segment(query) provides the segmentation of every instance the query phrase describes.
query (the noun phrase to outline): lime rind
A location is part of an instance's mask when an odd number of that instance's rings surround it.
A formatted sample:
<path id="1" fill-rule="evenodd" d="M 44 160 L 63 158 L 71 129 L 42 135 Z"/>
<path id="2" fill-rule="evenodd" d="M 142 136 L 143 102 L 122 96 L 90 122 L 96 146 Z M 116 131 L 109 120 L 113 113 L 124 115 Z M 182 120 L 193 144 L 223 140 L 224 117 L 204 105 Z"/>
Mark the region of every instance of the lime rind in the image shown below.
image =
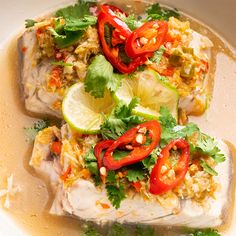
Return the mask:
<path id="1" fill-rule="evenodd" d="M 161 106 L 167 107 L 170 111 L 173 116 L 177 119 L 178 115 L 178 108 L 179 94 L 177 90 L 167 82 L 162 80 L 160 75 L 156 72 L 152 70 L 145 70 L 145 71 L 137 73 L 135 77 L 126 79 L 122 81 L 121 88 L 117 92 L 112 95 L 117 104 L 121 100 L 128 104 L 134 96 L 140 98 L 140 103 L 133 111 L 133 113 L 141 116 L 147 119 L 158 119 L 159 115 L 159 110 Z"/>
<path id="2" fill-rule="evenodd" d="M 62 111 L 64 119 L 70 126 L 73 129 L 81 133 L 86 134 L 96 134 L 100 132 L 100 126 L 104 119 L 104 114 L 109 114 L 113 107 L 114 103 L 108 91 L 105 93 L 104 98 L 96 99 L 89 94 L 85 92 L 84 87 L 84 83 L 81 82 L 74 85 L 69 89 L 66 95 L 63 100 L 62 107 Z"/>

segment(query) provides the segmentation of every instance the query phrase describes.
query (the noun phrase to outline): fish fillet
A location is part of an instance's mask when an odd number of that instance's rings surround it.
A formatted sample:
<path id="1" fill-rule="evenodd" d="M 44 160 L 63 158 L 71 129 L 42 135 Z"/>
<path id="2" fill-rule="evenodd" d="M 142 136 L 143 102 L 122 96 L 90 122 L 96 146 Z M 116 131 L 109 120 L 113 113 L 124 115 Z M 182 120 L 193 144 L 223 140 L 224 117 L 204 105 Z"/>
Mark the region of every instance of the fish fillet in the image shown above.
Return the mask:
<path id="1" fill-rule="evenodd" d="M 38 45 L 36 37 L 34 30 L 27 30 L 21 37 L 18 42 L 20 63 L 21 77 L 21 83 L 23 88 L 22 92 L 24 96 L 25 104 L 26 109 L 31 112 L 46 115 L 50 115 L 55 116 L 60 118 L 62 117 L 60 109 L 58 110 L 53 108 L 52 104 L 53 104 L 57 101 L 61 101 L 64 97 L 56 93 L 50 92 L 45 89 L 46 79 L 50 73 L 53 67 L 51 63 L 53 59 L 43 59 L 38 63 L 37 61 Z M 208 75 L 207 73 L 203 87 L 204 88 L 196 88 L 194 92 L 187 96 L 181 97 L 180 96 L 179 107 L 185 110 L 189 114 L 198 114 L 203 113 L 207 106 L 207 100 L 208 92 L 206 88 L 209 81 Z M 189 46 L 190 47 L 194 48 L 194 53 L 197 55 L 203 52 L 209 59 L 211 56 L 211 48 L 212 44 L 210 40 L 206 37 L 192 30 L 192 39 Z M 22 52 L 22 47 L 26 47 L 28 49 L 26 51 Z"/>
<path id="2" fill-rule="evenodd" d="M 18 48 L 19 54 L 21 82 L 22 88 L 22 92 L 24 99 L 26 111 L 27 110 L 34 113 L 54 116 L 60 118 L 62 117 L 61 110 L 53 109 L 52 104 L 57 101 L 63 98 L 57 93 L 53 93 L 46 90 L 45 88 L 47 76 L 51 73 L 53 67 L 51 59 L 44 59 L 39 62 L 37 57 L 38 49 L 38 45 L 35 30 L 28 30 L 18 39 Z M 26 49 L 25 51 L 22 51 L 22 47 Z"/>
<path id="3" fill-rule="evenodd" d="M 214 176 L 215 181 L 220 184 L 220 188 L 215 193 L 215 198 L 207 198 L 203 206 L 190 199 L 184 200 L 175 197 L 171 200 L 171 204 L 167 207 L 160 205 L 158 201 L 144 200 L 138 193 L 129 196 L 121 202 L 121 207 L 117 210 L 112 207 L 107 197 L 105 187 L 97 188 L 93 182 L 81 178 L 74 182 L 71 187 L 65 188 L 59 177 L 63 173 L 61 163 L 59 159 L 52 159 L 48 158 L 49 152 L 49 146 L 47 143 L 43 144 L 37 137 L 35 143 L 32 157 L 30 163 L 35 169 L 47 175 L 51 180 L 55 194 L 55 198 L 51 207 L 50 213 L 56 215 L 63 215 L 76 217 L 81 219 L 93 221 L 99 224 L 109 222 L 132 223 L 138 223 L 150 225 L 177 226 L 182 226 L 199 228 L 214 227 L 223 225 L 226 220 L 231 200 L 231 183 L 233 174 L 231 153 L 229 148 L 222 140 L 217 140 L 218 146 L 222 151 L 226 157 L 226 161 L 217 165 L 216 170 L 219 176 Z M 101 202 L 110 206 L 108 209 L 103 209 L 97 202 Z M 54 127 L 49 129 L 52 134 L 60 133 L 58 129 Z"/>

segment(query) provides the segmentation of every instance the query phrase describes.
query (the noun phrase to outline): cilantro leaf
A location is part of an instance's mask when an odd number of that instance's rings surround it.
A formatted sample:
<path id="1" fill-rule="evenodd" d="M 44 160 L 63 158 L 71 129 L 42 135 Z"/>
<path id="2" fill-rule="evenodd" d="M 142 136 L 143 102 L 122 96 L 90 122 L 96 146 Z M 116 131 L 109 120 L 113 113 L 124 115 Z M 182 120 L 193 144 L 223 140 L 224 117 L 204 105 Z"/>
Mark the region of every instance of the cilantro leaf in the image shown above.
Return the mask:
<path id="1" fill-rule="evenodd" d="M 101 183 L 100 175 L 99 172 L 97 164 L 97 160 L 94 154 L 94 149 L 92 148 L 85 154 L 84 158 L 85 162 L 85 167 L 89 170 L 92 175 L 95 185 L 100 185 Z"/>
<path id="2" fill-rule="evenodd" d="M 160 149 L 158 148 L 157 148 L 153 150 L 151 154 L 152 155 L 150 155 L 146 158 L 143 160 L 142 159 L 142 163 L 146 169 L 150 172 L 152 171 L 152 169 L 154 166 L 157 160 L 160 153 Z"/>
<path id="3" fill-rule="evenodd" d="M 31 141 L 33 141 L 38 133 L 40 131 L 41 131 L 46 128 L 50 126 L 50 120 L 46 118 L 47 119 L 39 120 L 32 125 L 31 127 L 25 127 L 24 130 L 28 140 Z"/>
<path id="4" fill-rule="evenodd" d="M 59 18 L 56 20 L 55 28 L 50 28 L 51 33 L 54 38 L 56 45 L 59 48 L 64 48 L 70 46 L 74 44 L 81 38 L 83 34 L 85 29 L 90 25 L 92 25 L 96 24 L 96 17 L 92 16 L 89 10 L 90 4 L 91 2 L 83 0 L 79 0 L 77 4 L 63 8 L 57 11 L 55 15 L 55 16 Z M 65 24 L 61 24 L 60 22 L 60 18 L 62 18 L 65 20 Z"/>
<path id="5" fill-rule="evenodd" d="M 135 125 L 143 122 L 143 118 L 140 117 L 135 115 L 132 115 L 132 109 L 136 106 L 138 102 L 138 98 L 133 98 L 130 103 L 130 104 L 126 105 L 124 102 L 120 102 L 112 111 L 110 115 L 105 120 L 103 124 L 101 125 L 100 130 L 102 135 L 104 139 L 116 139 L 124 133 L 133 126 Z"/>
<path id="6" fill-rule="evenodd" d="M 158 3 L 151 5 L 146 11 L 146 12 L 148 15 L 148 20 L 164 20 L 168 21 L 170 17 L 180 18 L 180 15 L 177 9 L 171 10 L 173 9 L 170 9 L 162 8 L 159 3 Z"/>
<path id="7" fill-rule="evenodd" d="M 71 31 L 77 31 L 86 29 L 87 27 L 91 25 L 95 25 L 97 22 L 97 17 L 93 16 L 91 16 L 87 15 L 89 16 L 84 16 L 84 17 L 79 19 L 75 19 L 69 20 L 66 24 L 64 28 L 64 30 Z"/>
<path id="8" fill-rule="evenodd" d="M 100 234 L 95 228 L 95 227 L 90 224 L 86 224 L 84 227 L 84 234 L 87 236 L 100 236 Z"/>
<path id="9" fill-rule="evenodd" d="M 159 120 L 162 126 L 166 128 L 172 128 L 176 126 L 177 125 L 177 121 L 176 120 L 171 114 L 169 110 L 165 107 L 161 107 L 160 110 L 160 115 Z"/>
<path id="10" fill-rule="evenodd" d="M 183 126 L 177 125 L 177 121 L 175 119 L 171 114 L 167 108 L 163 107 L 161 107 L 160 110 L 160 115 L 159 120 L 162 128 L 161 139 L 161 147 L 163 147 L 172 140 L 178 138 L 182 138 L 186 139 L 188 137 L 192 135 L 196 132 L 199 132 L 199 129 L 196 124 L 190 123 L 189 123 L 185 126 Z"/>
<path id="11" fill-rule="evenodd" d="M 195 146 L 195 149 L 200 152 L 206 155 L 210 156 L 218 163 L 225 161 L 225 157 L 224 154 L 220 153 L 221 151 L 216 145 L 215 139 L 205 134 L 201 133 Z"/>
<path id="12" fill-rule="evenodd" d="M 107 235 L 108 236 L 127 236 L 131 235 L 131 234 L 125 226 L 121 224 L 117 223 L 113 224 Z"/>
<path id="13" fill-rule="evenodd" d="M 135 182 L 143 180 L 145 177 L 145 171 L 139 168 L 140 169 L 129 169 L 127 174 L 126 176 L 129 182 Z"/>
<path id="14" fill-rule="evenodd" d="M 120 204 L 123 199 L 125 199 L 125 190 L 123 184 L 119 183 L 115 171 L 109 171 L 109 172 L 106 178 L 106 185 L 107 195 L 109 200 L 113 206 L 117 209 L 120 207 Z"/>
<path id="15" fill-rule="evenodd" d="M 154 56 L 150 59 L 151 61 L 157 63 L 155 64 L 159 64 L 166 49 L 163 45 L 158 49 L 158 50 L 154 52 Z"/>
<path id="16" fill-rule="evenodd" d="M 25 27 L 28 28 L 32 27 L 36 24 L 34 23 L 37 23 L 37 21 L 30 19 L 26 19 L 25 22 Z"/>
<path id="17" fill-rule="evenodd" d="M 118 209 L 120 207 L 121 201 L 125 199 L 125 193 L 124 186 L 122 185 L 106 185 L 107 195 L 109 200 L 116 209 Z"/>
<path id="18" fill-rule="evenodd" d="M 138 236 L 153 236 L 154 234 L 154 229 L 152 227 L 148 226 L 138 226 L 140 225 L 136 226 L 136 228 L 135 235 Z"/>
<path id="19" fill-rule="evenodd" d="M 106 179 L 106 183 L 111 184 L 116 184 L 117 180 L 115 171 L 109 171 L 107 176 Z"/>
<path id="20" fill-rule="evenodd" d="M 128 155 L 130 152 L 131 151 L 121 150 L 117 150 L 119 149 L 116 150 L 113 152 L 113 156 L 114 160 L 120 160 L 124 157 Z"/>
<path id="21" fill-rule="evenodd" d="M 192 230 L 191 232 L 186 235 L 187 236 L 220 236 L 220 235 L 217 230 L 213 229 L 198 229 L 196 230 Z"/>
<path id="22" fill-rule="evenodd" d="M 178 125 L 176 121 L 172 116 L 168 109 L 161 107 L 159 120 L 162 128 L 160 146 L 163 147 L 167 144 L 172 140 L 178 138 L 182 138 L 187 140 L 190 146 L 191 153 L 196 153 L 196 152 L 201 154 L 206 155 L 212 158 L 218 163 L 223 162 L 225 158 L 224 154 L 222 154 L 220 149 L 217 146 L 215 139 L 201 132 L 196 124 L 192 123 L 188 123 L 188 124 L 184 126 Z M 202 166 L 206 172 L 212 175 L 217 175 L 217 172 L 208 165 L 204 161 L 200 161 Z M 191 141 L 191 137 L 193 134 L 197 134 L 197 141 Z"/>
<path id="23" fill-rule="evenodd" d="M 49 29 L 54 38 L 56 44 L 58 48 L 64 48 L 74 44 L 75 43 L 82 37 L 83 33 L 83 31 L 78 31 L 74 32 L 66 31 L 62 34 L 58 33 L 54 28 L 51 28 Z"/>
<path id="24" fill-rule="evenodd" d="M 104 95 L 105 89 L 108 89 L 113 92 L 117 90 L 119 88 L 121 79 L 124 76 L 117 74 L 113 73 L 113 68 L 111 64 L 107 61 L 103 55 L 99 55 L 95 57 L 95 58 L 89 66 L 85 80 L 85 91 L 89 93 L 96 98 L 102 98 Z"/>
<path id="25" fill-rule="evenodd" d="M 125 16 L 124 14 L 120 16 L 121 20 L 125 22 L 132 31 L 133 31 L 138 28 L 142 25 L 142 22 L 138 21 L 135 16 L 134 14 L 130 14 L 129 16 Z"/>
<path id="26" fill-rule="evenodd" d="M 211 167 L 202 159 L 200 161 L 200 165 L 203 167 L 204 171 L 210 174 L 211 175 L 216 176 L 219 174 Z"/>
<path id="27" fill-rule="evenodd" d="M 77 1 L 79 2 L 74 5 L 68 6 L 64 8 L 58 10 L 55 15 L 57 17 L 61 17 L 66 20 L 70 20 L 75 19 L 82 18 L 86 15 L 90 15 L 89 9 L 90 5 L 91 2 L 94 2 L 92 1 L 87 1 L 79 0 Z"/>

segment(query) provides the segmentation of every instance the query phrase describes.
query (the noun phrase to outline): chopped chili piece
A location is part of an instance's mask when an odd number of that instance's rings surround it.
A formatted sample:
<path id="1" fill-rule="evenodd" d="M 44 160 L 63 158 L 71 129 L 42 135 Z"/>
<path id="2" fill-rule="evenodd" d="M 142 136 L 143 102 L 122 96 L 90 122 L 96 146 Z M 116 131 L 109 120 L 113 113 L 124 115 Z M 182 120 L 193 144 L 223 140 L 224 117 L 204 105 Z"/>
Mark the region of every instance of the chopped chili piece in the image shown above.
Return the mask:
<path id="1" fill-rule="evenodd" d="M 127 131 L 126 133 L 121 136 L 109 146 L 104 155 L 103 162 L 105 167 L 106 167 L 110 170 L 115 170 L 125 166 L 133 164 L 138 162 L 142 160 L 148 156 L 159 143 L 161 131 L 161 128 L 159 122 L 155 120 L 151 121 L 149 121 L 136 126 Z M 136 138 L 139 133 L 139 131 L 143 129 L 144 127 L 151 142 L 149 145 L 142 145 L 134 147 L 133 148 L 128 155 L 127 155 L 121 159 L 117 160 L 115 160 L 113 156 L 113 152 L 118 148 L 120 147 L 124 147 L 127 145 L 131 144 Z"/>
<path id="2" fill-rule="evenodd" d="M 135 189 L 137 192 L 140 192 L 142 186 L 141 185 L 140 181 L 136 181 L 138 182 L 132 182 L 131 184 Z"/>
<path id="3" fill-rule="evenodd" d="M 103 183 L 105 183 L 106 177 L 106 173 L 102 173 L 104 172 L 102 171 L 106 172 L 106 169 L 103 169 L 100 168 L 105 168 L 102 163 L 103 163 L 102 158 L 102 151 L 103 151 L 112 145 L 114 141 L 112 140 L 104 140 L 100 142 L 94 147 L 94 154 L 97 159 L 98 168 L 100 175 L 101 178 Z"/>
<path id="4" fill-rule="evenodd" d="M 72 168 L 71 165 L 69 165 L 65 173 L 61 176 L 60 175 L 61 180 L 66 181 L 66 180 L 71 173 L 72 172 Z"/>
<path id="5" fill-rule="evenodd" d="M 147 22 L 143 25 L 134 31 L 131 35 L 127 40 L 125 48 L 126 53 L 129 57 L 134 58 L 148 53 L 152 53 L 158 50 L 160 46 L 164 43 L 165 38 L 168 31 L 168 23 L 164 21 L 160 21 L 156 20 L 158 21 L 153 21 Z"/>
<path id="6" fill-rule="evenodd" d="M 54 152 L 56 154 L 60 155 L 61 153 L 62 143 L 60 141 L 56 141 L 52 143 L 51 148 L 52 152 Z"/>
<path id="7" fill-rule="evenodd" d="M 190 150 L 188 142 L 182 139 L 176 139 L 172 141 L 171 141 L 167 146 L 163 148 L 153 169 L 150 176 L 150 192 L 153 194 L 162 194 L 174 188 L 182 182 L 187 172 L 189 164 L 190 158 Z M 171 149 L 181 150 L 181 154 L 176 165 L 172 166 L 170 159 L 170 153 Z"/>
<path id="8" fill-rule="evenodd" d="M 120 56 L 120 50 L 121 50 L 120 46 L 124 47 L 125 43 L 128 38 L 132 33 L 128 26 L 117 16 L 116 16 L 115 12 L 123 13 L 123 11 L 115 7 L 108 5 L 103 5 L 100 12 L 98 16 L 98 27 L 99 37 L 102 45 L 103 53 L 113 66 L 117 69 L 122 73 L 130 73 L 136 70 L 138 67 L 146 62 L 149 55 L 143 55 L 132 60 L 127 64 L 124 62 Z M 105 27 L 112 27 L 111 42 L 112 46 L 107 42 L 105 32 Z"/>

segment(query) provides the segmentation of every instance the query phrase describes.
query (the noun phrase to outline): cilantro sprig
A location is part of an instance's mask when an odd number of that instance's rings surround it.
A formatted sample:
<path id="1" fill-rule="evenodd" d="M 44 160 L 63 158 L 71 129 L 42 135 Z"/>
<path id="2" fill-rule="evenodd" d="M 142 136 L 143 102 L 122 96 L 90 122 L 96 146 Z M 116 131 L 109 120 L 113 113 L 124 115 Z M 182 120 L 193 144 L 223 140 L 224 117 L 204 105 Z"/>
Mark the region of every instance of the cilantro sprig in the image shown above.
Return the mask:
<path id="1" fill-rule="evenodd" d="M 129 169 L 127 174 L 126 177 L 127 178 L 129 182 L 133 182 L 142 181 L 145 177 L 145 173 L 143 169 L 139 168 L 135 169 Z"/>
<path id="2" fill-rule="evenodd" d="M 50 126 L 50 120 L 48 118 L 44 118 L 46 119 L 39 120 L 35 122 L 34 123 L 31 127 L 24 127 L 24 130 L 28 140 L 30 141 L 34 141 L 34 140 L 38 133 L 39 132 L 46 128 Z"/>
<path id="3" fill-rule="evenodd" d="M 120 16 L 121 20 L 125 22 L 132 31 L 133 31 L 138 28 L 143 24 L 141 21 L 137 20 L 137 19 L 134 14 L 130 14 L 129 16 L 125 16 L 124 14 Z"/>
<path id="4" fill-rule="evenodd" d="M 208 228 L 210 229 L 196 229 L 190 230 L 190 232 L 185 235 L 187 236 L 220 236 L 219 232 L 215 229 L 212 229 Z"/>
<path id="5" fill-rule="evenodd" d="M 93 146 L 86 154 L 84 157 L 85 163 L 85 167 L 89 170 L 92 175 L 95 185 L 97 185 L 101 184 L 101 181 L 98 168 L 97 165 L 97 160 L 94 154 L 94 151 Z"/>
<path id="6" fill-rule="evenodd" d="M 75 43 L 81 38 L 86 28 L 91 25 L 95 25 L 97 21 L 97 17 L 91 15 L 89 8 L 94 1 L 78 0 L 78 3 L 74 5 L 63 8 L 59 10 L 54 14 L 57 18 L 55 24 L 55 28 L 51 27 L 50 30 L 51 33 L 54 38 L 57 47 L 60 48 L 64 48 L 74 44 Z M 62 24 L 61 19 L 65 19 L 63 23 Z"/>
<path id="7" fill-rule="evenodd" d="M 163 147 L 172 140 L 178 138 L 182 138 L 186 139 L 189 143 L 191 148 L 191 153 L 198 153 L 207 156 L 211 157 L 217 163 L 223 162 L 225 160 L 225 156 L 217 146 L 215 139 L 201 132 L 197 125 L 192 123 L 188 123 L 187 125 L 183 126 L 178 125 L 177 122 L 168 110 L 167 108 L 162 107 L 160 110 L 160 116 L 159 120 L 162 127 L 161 142 L 160 140 L 161 147 Z M 217 175 L 217 172 L 203 161 L 201 159 L 201 164 L 204 170 L 208 173 L 212 175 Z M 191 136 L 196 134 L 197 140 L 193 141 L 191 140 Z"/>
<path id="8" fill-rule="evenodd" d="M 123 76 L 119 74 L 113 72 L 113 66 L 107 61 L 103 55 L 97 55 L 89 66 L 85 80 L 85 91 L 89 93 L 96 98 L 102 98 L 104 95 L 106 89 L 111 90 L 109 91 L 114 92 L 119 88 L 121 80 Z"/>
<path id="9" fill-rule="evenodd" d="M 125 199 L 125 191 L 124 184 L 120 183 L 117 176 L 116 175 L 115 171 L 109 171 L 108 175 L 106 178 L 106 185 L 107 195 L 109 200 L 116 209 L 117 209 L 120 207 L 121 201 Z"/>
<path id="10" fill-rule="evenodd" d="M 26 19 L 25 22 L 25 26 L 26 28 L 30 28 L 34 26 L 34 25 L 38 22 L 32 19 Z"/>
<path id="11" fill-rule="evenodd" d="M 147 19 L 150 20 L 164 20 L 168 21 L 170 17 L 180 18 L 180 15 L 177 9 L 173 9 L 162 8 L 159 3 L 158 3 L 151 5 L 146 11 L 147 15 L 148 15 Z"/>
<path id="12" fill-rule="evenodd" d="M 154 56 L 150 59 L 151 61 L 156 63 L 158 65 L 160 62 L 162 58 L 164 53 L 166 50 L 166 49 L 162 44 L 158 50 L 154 52 Z"/>
<path id="13" fill-rule="evenodd" d="M 129 104 L 127 106 L 124 102 L 120 102 L 112 111 L 110 115 L 106 118 L 104 122 L 101 126 L 100 128 L 101 134 L 104 139 L 116 139 L 123 134 L 133 126 L 134 126 L 143 122 L 145 120 L 144 119 L 136 115 L 132 115 L 132 109 L 134 109 L 137 105 L 139 100 L 137 98 L 133 98 Z"/>

